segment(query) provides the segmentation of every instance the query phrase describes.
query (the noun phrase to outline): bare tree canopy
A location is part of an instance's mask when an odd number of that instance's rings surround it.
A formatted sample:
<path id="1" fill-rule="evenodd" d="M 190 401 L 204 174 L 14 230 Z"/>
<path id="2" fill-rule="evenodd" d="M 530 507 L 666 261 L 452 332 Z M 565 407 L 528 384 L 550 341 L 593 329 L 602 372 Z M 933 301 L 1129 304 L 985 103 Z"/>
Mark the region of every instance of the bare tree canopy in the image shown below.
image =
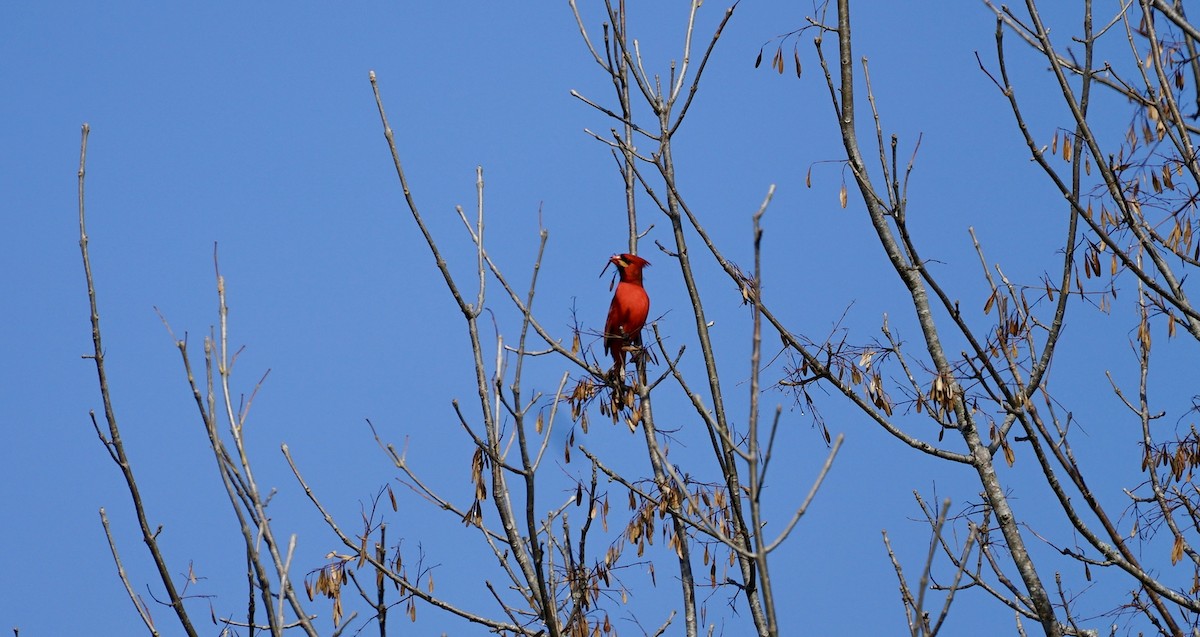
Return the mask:
<path id="1" fill-rule="evenodd" d="M 11 377 L 17 438 L 10 446 L 11 544 L 52 556 L 32 584 L 11 585 L 2 596 L 15 633 L 89 632 L 246 635 L 485 634 L 543 636 L 861 634 L 1182 635 L 1200 632 L 1200 500 L 1191 473 L 1200 462 L 1195 365 L 1200 324 L 1191 275 L 1200 264 L 1199 213 L 1200 34 L 1180 2 L 975 4 L 922 10 L 834 0 L 780 13 L 747 3 L 641 7 L 621 0 L 569 1 L 562 7 L 394 7 L 373 18 L 324 8 L 311 16 L 249 14 L 248 27 L 194 12 L 174 33 L 138 36 L 169 52 L 211 32 L 245 48 L 255 27 L 277 17 L 313 39 L 281 66 L 236 46 L 178 71 L 197 83 L 187 94 L 168 76 L 159 106 L 87 109 L 106 100 L 84 89 L 74 207 L 85 292 L 73 257 L 69 320 L 24 318 L 43 309 L 14 283 L 16 331 Z M 63 179 L 54 180 L 51 261 L 64 270 Z M 87 597 L 69 617 L 52 610 L 68 577 Z M 32 271 L 37 239 L 15 247 L 14 274 Z M 95 373 L 48 371 L 70 349 Z M 153 60 L 116 51 L 112 68 L 155 69 Z M 38 35 L 49 17 L 32 11 L 22 40 Z M 121 28 L 80 42 L 119 43 Z M 191 94 L 211 121 L 191 122 Z M 48 171 L 28 145 L 31 170 Z"/>

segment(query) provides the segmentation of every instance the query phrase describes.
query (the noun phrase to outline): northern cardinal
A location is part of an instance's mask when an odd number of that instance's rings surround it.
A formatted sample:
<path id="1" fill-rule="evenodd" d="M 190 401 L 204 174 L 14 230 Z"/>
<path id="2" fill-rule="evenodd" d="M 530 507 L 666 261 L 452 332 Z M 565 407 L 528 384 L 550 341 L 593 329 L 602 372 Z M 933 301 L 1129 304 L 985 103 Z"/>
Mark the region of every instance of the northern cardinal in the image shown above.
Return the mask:
<path id="1" fill-rule="evenodd" d="M 616 288 L 609 310 L 604 331 L 604 350 L 612 356 L 617 369 L 623 368 L 628 347 L 641 347 L 641 331 L 647 319 L 650 303 L 642 281 L 642 268 L 651 265 L 648 261 L 635 255 L 626 253 L 612 256 L 608 262 L 617 267 L 620 281 Z"/>

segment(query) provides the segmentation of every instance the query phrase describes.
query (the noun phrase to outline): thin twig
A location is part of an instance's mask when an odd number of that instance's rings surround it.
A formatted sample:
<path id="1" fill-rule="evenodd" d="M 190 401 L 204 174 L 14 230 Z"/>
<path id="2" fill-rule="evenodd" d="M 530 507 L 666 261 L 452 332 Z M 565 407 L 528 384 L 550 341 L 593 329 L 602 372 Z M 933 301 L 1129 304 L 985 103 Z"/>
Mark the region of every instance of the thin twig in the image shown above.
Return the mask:
<path id="1" fill-rule="evenodd" d="M 175 586 L 157 541 L 157 532 L 152 532 L 130 461 L 125 451 L 113 405 L 105 365 L 98 305 L 88 247 L 89 243 L 85 221 L 85 176 L 87 144 L 90 127 L 85 123 L 82 130 L 78 176 L 79 241 L 87 286 L 92 330 L 93 354 L 85 358 L 92 358 L 96 368 L 108 431 L 107 447 L 110 455 L 115 454 L 116 463 L 121 471 L 137 517 L 143 540 L 149 550 L 167 594 L 167 603 L 174 611 L 185 633 L 191 637 L 195 637 L 196 633 L 184 606 L 182 598 Z"/>

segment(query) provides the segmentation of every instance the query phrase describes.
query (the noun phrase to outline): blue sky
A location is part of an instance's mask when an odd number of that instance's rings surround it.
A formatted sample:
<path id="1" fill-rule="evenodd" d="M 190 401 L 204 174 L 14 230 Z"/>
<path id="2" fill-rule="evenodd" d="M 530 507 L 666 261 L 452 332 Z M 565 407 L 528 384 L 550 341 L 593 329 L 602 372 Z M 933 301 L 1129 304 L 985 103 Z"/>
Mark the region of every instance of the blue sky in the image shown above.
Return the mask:
<path id="1" fill-rule="evenodd" d="M 116 409 L 154 523 L 162 523 L 168 559 L 179 574 L 192 565 L 218 614 L 238 612 L 244 602 L 241 549 L 175 349 L 154 308 L 198 351 L 215 315 L 213 243 L 228 283 L 233 342 L 246 345 L 235 376 L 247 393 L 269 368 L 248 432 L 262 487 L 279 489 L 270 509 L 277 533 L 299 535 L 298 568 L 307 572 L 338 547 L 291 477 L 277 449 L 285 441 L 323 499 L 347 519 L 396 474 L 372 441 L 365 418 L 408 451 L 420 471 L 458 502 L 468 503 L 470 447 L 454 419 L 450 399 L 471 400 L 472 378 L 465 328 L 402 201 L 366 78 L 376 71 L 415 196 L 458 276 L 469 282 L 474 257 L 453 206 L 473 206 L 475 166 L 485 169 L 489 250 L 523 288 L 542 226 L 551 232 L 537 301 L 542 323 L 568 339 L 573 314 L 598 331 L 610 296 L 599 268 L 624 245 L 622 189 L 608 151 L 584 132 L 612 126 L 569 91 L 612 105 L 611 87 L 586 52 L 567 4 L 451 2 L 336 5 L 39 3 L 5 7 L 1 21 L 0 190 L 9 223 L 0 292 L 8 302 L 0 368 L 0 418 L 9 434 L 0 454 L 0 496 L 8 517 L 0 532 L 11 572 L 0 585 L 0 625 L 29 634 L 130 634 L 140 626 L 115 574 L 96 511 L 106 506 L 132 580 L 157 591 L 118 472 L 91 430 L 87 411 L 101 408 L 92 365 L 85 290 L 77 243 L 76 174 L 80 124 L 91 124 L 86 208 Z M 779 189 L 765 220 L 766 296 L 798 331 L 818 338 L 840 321 L 863 341 L 874 337 L 882 315 L 915 340 L 911 312 L 853 194 L 845 211 L 836 202 L 845 173 L 840 159 L 836 125 L 808 34 L 800 39 L 804 78 L 752 68 L 760 45 L 803 24 L 809 5 L 744 0 L 726 30 L 676 147 L 683 193 L 731 258 L 750 264 L 750 218 L 771 183 Z M 899 134 L 904 158 L 923 136 L 909 196 L 914 228 L 968 309 L 986 301 L 967 227 L 974 227 L 989 255 L 1026 282 L 1055 267 L 1064 207 L 1020 145 L 1004 101 L 974 59 L 994 60 L 994 20 L 980 3 L 939 3 L 935 12 L 874 3 L 855 9 L 856 54 L 867 56 L 887 131 Z M 886 528 L 911 574 L 918 572 L 927 541 L 911 491 L 953 498 L 956 511 L 978 498 L 971 474 L 918 456 L 833 399 L 827 401 L 830 430 L 847 435 L 845 448 L 816 504 L 775 563 L 785 628 L 829 635 L 853 616 L 859 634 L 897 634 L 905 629 L 894 577 L 879 537 Z M 1076 403 L 1087 436 L 1076 451 L 1113 470 L 1097 478 L 1111 492 L 1139 481 L 1132 425 L 1105 419 L 1118 407 L 1102 376 L 1106 369 L 1129 369 L 1128 316 L 1104 317 L 1078 306 L 1057 378 Z M 475 536 L 407 494 L 390 532 L 425 550 L 443 590 L 493 613 L 475 570 Z M 749 324 L 736 292 L 709 258 L 696 258 L 735 410 L 744 415 Z M 768 493 L 779 498 L 779 516 L 805 492 L 827 450 L 807 413 L 783 393 L 767 392 L 766 404 L 783 403 L 785 451 Z M 643 220 L 656 224 L 643 246 L 653 314 L 673 345 L 694 344 L 678 270 L 652 244 L 670 239 L 666 224 L 644 200 Z M 648 66 L 663 72 L 678 53 L 686 11 L 677 3 L 631 8 L 631 23 Z M 1014 44 L 1014 61 L 1042 137 L 1067 122 L 1038 63 Z M 1011 631 L 1011 615 L 977 594 L 960 598 L 954 634 L 982 620 Z M 595 415 L 588 444 L 633 467 L 624 432 Z M 680 449 L 704 442 L 686 410 L 670 411 L 668 398 L 659 423 L 679 425 Z M 1017 505 L 1036 509 L 1048 494 L 1022 476 L 1020 463 L 1009 474 Z M 422 607 L 420 630 L 472 634 L 442 614 Z M 527 382 L 550 392 L 563 363 L 538 360 Z M 513 339 L 514 315 L 493 285 L 497 326 Z M 649 613 L 675 591 L 659 577 L 659 588 L 631 606 Z M 710 0 L 701 9 L 698 32 L 711 33 L 725 6 Z M 1120 603 L 1120 590 L 1097 589 L 1090 601 L 1100 611 Z M 1165 354 L 1161 381 L 1184 366 Z M 1114 129 L 1122 132 L 1129 116 L 1113 108 Z M 207 619 L 206 600 L 196 599 L 192 613 Z M 157 607 L 159 625 L 170 626 L 168 609 Z"/>

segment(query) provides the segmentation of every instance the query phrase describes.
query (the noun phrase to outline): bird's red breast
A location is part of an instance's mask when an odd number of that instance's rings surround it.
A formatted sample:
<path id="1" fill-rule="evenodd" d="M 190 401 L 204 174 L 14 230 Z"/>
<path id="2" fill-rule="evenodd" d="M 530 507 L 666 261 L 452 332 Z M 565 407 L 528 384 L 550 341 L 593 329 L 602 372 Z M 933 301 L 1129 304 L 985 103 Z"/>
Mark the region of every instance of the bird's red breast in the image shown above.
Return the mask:
<path id="1" fill-rule="evenodd" d="M 615 291 L 610 307 L 604 330 L 604 348 L 606 353 L 610 353 L 618 366 L 623 366 L 627 347 L 641 345 L 641 331 L 647 319 L 650 305 L 648 296 L 643 286 L 642 269 L 650 265 L 648 261 L 638 256 L 626 253 L 612 256 L 609 262 L 617 267 L 620 280 Z"/>

